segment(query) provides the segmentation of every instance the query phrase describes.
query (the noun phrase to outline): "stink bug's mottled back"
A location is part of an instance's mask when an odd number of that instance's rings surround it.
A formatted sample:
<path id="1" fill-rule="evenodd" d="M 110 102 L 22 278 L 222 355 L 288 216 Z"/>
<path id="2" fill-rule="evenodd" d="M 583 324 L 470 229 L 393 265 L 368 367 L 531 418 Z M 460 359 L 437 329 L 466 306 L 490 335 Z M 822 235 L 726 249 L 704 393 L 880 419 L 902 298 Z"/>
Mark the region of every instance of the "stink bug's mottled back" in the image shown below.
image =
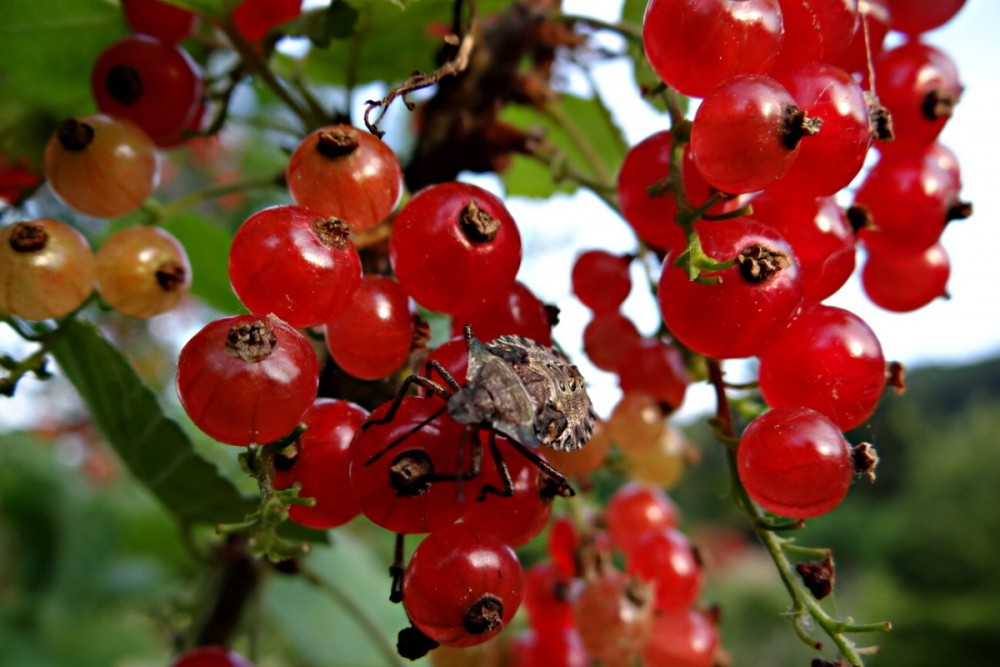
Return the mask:
<path id="1" fill-rule="evenodd" d="M 445 386 L 425 376 L 413 375 L 406 378 L 396 399 L 378 423 L 390 422 L 410 385 L 415 384 L 448 401 L 434 417 L 446 412 L 457 422 L 468 426 L 472 448 L 474 472 L 461 478 L 465 479 L 479 474 L 482 456 L 481 429 L 489 432 L 488 445 L 504 484 L 502 491 L 490 485 L 483 485 L 481 497 L 490 492 L 509 497 L 513 491 L 509 473 L 496 445 L 496 434 L 505 436 L 514 448 L 552 479 L 562 495 L 574 495 L 564 476 L 533 451 L 542 446 L 561 451 L 572 451 L 584 446 L 593 433 L 596 416 L 583 379 L 577 368 L 558 352 L 522 336 L 503 335 L 486 344 L 475 337 L 470 326 L 465 327 L 468 356 L 467 382 L 461 386 L 443 366 L 434 361 L 428 362 L 428 372 L 432 369 L 444 380 Z M 396 440 L 371 459 L 370 463 L 406 440 L 405 436 Z M 438 475 L 438 479 L 459 481 L 455 475 Z"/>

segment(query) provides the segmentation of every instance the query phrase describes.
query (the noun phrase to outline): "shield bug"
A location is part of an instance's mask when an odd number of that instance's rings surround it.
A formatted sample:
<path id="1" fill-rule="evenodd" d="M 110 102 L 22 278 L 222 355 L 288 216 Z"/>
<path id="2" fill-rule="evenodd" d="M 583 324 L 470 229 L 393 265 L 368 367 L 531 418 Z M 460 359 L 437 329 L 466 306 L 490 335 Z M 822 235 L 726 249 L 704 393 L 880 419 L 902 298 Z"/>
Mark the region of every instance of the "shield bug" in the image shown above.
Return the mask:
<path id="1" fill-rule="evenodd" d="M 510 476 L 497 446 L 496 434 L 504 435 L 519 452 L 553 479 L 562 495 L 568 496 L 574 493 L 564 477 L 533 450 L 543 446 L 562 451 L 571 451 L 583 447 L 592 435 L 596 416 L 582 375 L 561 353 L 522 336 L 503 335 L 485 344 L 473 335 L 471 326 L 465 326 L 465 336 L 468 352 L 467 382 L 460 384 L 440 363 L 428 361 L 427 376 L 411 375 L 405 379 L 395 400 L 380 420 L 366 423 L 363 427 L 392 420 L 399 405 L 411 385 L 423 387 L 427 392 L 445 399 L 446 403 L 433 418 L 446 412 L 458 423 L 466 425 L 472 448 L 473 465 L 470 473 L 457 477 L 458 481 L 477 476 L 481 468 L 482 446 L 479 431 L 488 432 L 487 444 L 504 485 L 503 489 L 484 484 L 479 498 L 491 492 L 505 497 L 513 494 Z M 396 439 L 368 460 L 369 465 L 405 440 L 406 436 Z M 444 380 L 443 385 L 428 377 L 432 369 Z"/>

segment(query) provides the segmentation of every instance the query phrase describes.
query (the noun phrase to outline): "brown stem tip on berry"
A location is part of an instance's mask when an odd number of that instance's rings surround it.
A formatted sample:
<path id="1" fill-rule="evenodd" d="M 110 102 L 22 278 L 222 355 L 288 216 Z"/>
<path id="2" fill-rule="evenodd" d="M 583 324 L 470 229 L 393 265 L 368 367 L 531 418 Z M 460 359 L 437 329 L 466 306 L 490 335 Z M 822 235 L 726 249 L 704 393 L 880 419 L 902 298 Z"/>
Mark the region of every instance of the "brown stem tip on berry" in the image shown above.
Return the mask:
<path id="1" fill-rule="evenodd" d="M 163 291 L 168 292 L 174 291 L 182 287 L 186 279 L 186 269 L 181 263 L 171 260 L 165 262 L 156 270 L 155 275 L 156 282 Z"/>
<path id="2" fill-rule="evenodd" d="M 359 144 L 356 132 L 351 129 L 333 129 L 319 132 L 316 147 L 324 157 L 331 158 L 336 158 L 346 156 L 352 153 L 358 148 Z"/>
<path id="3" fill-rule="evenodd" d="M 794 105 L 787 105 L 785 109 L 781 120 L 783 125 L 781 133 L 782 142 L 790 151 L 795 149 L 804 136 L 811 136 L 818 133 L 822 124 L 822 119 L 809 117 L 804 110 Z"/>
<path id="4" fill-rule="evenodd" d="M 260 320 L 237 326 L 230 329 L 227 335 L 225 351 L 230 355 L 239 357 L 248 363 L 260 362 L 266 358 L 277 348 L 279 341 L 271 326 L 265 321 Z"/>
<path id="5" fill-rule="evenodd" d="M 143 81 L 138 71 L 131 67 L 119 64 L 109 69 L 105 82 L 107 91 L 112 98 L 119 103 L 126 106 L 134 104 L 143 94 Z"/>
<path id="6" fill-rule="evenodd" d="M 876 477 L 875 470 L 879 461 L 879 458 L 874 446 L 867 442 L 863 442 L 855 446 L 852 451 L 853 466 L 856 474 L 866 476 L 870 482 L 874 482 Z"/>
<path id="7" fill-rule="evenodd" d="M 473 243 L 486 243 L 494 240 L 502 223 L 484 210 L 475 201 L 471 201 L 460 211 L 459 224 L 466 237 Z"/>
<path id="8" fill-rule="evenodd" d="M 93 127 L 83 122 L 73 119 L 67 119 L 59 124 L 56 131 L 56 135 L 60 143 L 66 150 L 75 152 L 84 150 L 94 139 L 94 131 Z"/>
<path id="9" fill-rule="evenodd" d="M 762 245 L 754 245 L 746 248 L 737 256 L 736 261 L 738 269 L 743 279 L 750 283 L 762 283 L 766 282 L 782 270 L 791 266 L 791 261 L 787 254 Z"/>
<path id="10" fill-rule="evenodd" d="M 494 631 L 503 625 L 503 602 L 493 595 L 485 595 L 472 605 L 469 608 L 463 619 L 463 626 L 470 635 L 477 635 Z"/>
<path id="11" fill-rule="evenodd" d="M 313 233 L 320 242 L 326 247 L 337 250 L 345 250 L 350 242 L 350 226 L 345 220 L 334 217 L 327 218 L 317 218 L 311 221 L 310 228 Z"/>
<path id="12" fill-rule="evenodd" d="M 8 239 L 8 243 L 12 250 L 18 253 L 28 253 L 41 251 L 45 248 L 49 237 L 43 226 L 32 222 L 21 222 L 15 224 Z"/>
<path id="13" fill-rule="evenodd" d="M 433 463 L 425 451 L 413 450 L 402 453 L 394 459 L 389 469 L 390 485 L 398 497 L 417 497 L 430 490 L 433 476 L 435 471 Z"/>

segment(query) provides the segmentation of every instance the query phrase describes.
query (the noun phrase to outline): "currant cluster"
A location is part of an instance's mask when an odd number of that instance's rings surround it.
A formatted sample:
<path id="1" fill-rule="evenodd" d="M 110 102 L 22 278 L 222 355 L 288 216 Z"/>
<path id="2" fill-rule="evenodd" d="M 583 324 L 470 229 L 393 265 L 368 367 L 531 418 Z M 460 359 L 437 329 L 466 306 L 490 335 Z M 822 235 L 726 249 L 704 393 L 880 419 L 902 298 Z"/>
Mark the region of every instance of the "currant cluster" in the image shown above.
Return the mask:
<path id="1" fill-rule="evenodd" d="M 554 520 L 547 539 L 549 560 L 536 562 L 526 570 L 524 603 L 530 626 L 512 639 L 513 664 L 522 667 L 537 665 L 580 666 L 592 664 L 633 665 L 639 657 L 649 667 L 664 665 L 710 666 L 716 663 L 719 640 L 714 612 L 696 607 L 702 584 L 702 566 L 697 553 L 685 534 L 678 529 L 679 510 L 658 485 L 631 481 L 612 493 L 602 514 L 577 524 L 565 515 Z M 615 566 L 617 559 L 624 560 L 624 570 Z"/>

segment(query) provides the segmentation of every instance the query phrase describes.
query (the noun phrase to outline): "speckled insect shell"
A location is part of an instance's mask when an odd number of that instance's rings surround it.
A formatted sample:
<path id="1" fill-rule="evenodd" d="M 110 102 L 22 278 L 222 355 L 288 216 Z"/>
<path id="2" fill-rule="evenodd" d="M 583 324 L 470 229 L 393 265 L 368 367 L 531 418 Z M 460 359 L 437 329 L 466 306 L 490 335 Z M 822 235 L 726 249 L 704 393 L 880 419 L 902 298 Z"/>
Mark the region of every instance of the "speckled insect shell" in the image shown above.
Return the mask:
<path id="1" fill-rule="evenodd" d="M 454 418 L 463 423 L 475 423 L 489 427 L 527 446 L 544 446 L 561 451 L 572 451 L 584 446 L 593 433 L 596 416 L 583 379 L 577 368 L 552 349 L 521 336 L 505 335 L 485 344 L 473 337 L 469 345 L 469 361 L 466 385 L 449 400 L 449 409 Z"/>

